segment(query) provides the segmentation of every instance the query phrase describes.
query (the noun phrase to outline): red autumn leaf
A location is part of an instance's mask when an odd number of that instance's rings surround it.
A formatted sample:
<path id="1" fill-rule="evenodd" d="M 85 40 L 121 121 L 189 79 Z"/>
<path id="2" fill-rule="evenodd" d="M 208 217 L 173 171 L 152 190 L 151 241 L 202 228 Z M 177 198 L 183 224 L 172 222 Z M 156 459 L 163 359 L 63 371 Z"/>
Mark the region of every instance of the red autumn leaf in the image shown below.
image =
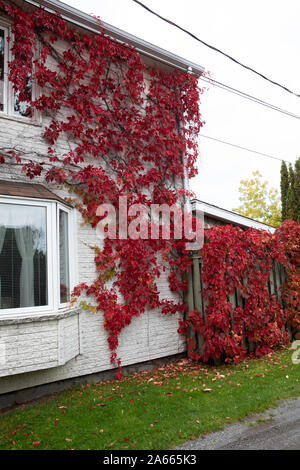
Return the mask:
<path id="1" fill-rule="evenodd" d="M 41 441 L 34 441 L 36 442 L 32 442 L 33 447 L 36 447 L 40 445 L 41 443 Z"/>

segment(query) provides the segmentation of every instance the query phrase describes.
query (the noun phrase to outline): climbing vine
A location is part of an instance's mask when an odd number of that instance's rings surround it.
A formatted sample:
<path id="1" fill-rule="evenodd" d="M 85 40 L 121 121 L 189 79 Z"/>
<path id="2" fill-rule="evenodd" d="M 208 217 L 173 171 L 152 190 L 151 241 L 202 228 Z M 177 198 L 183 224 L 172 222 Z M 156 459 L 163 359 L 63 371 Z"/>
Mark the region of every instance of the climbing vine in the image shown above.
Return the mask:
<path id="1" fill-rule="evenodd" d="M 134 48 L 118 43 L 107 37 L 99 21 L 99 34 L 86 33 L 72 27 L 58 15 L 51 14 L 40 8 L 23 12 L 12 2 L 0 0 L 0 12 L 11 19 L 12 33 L 9 42 L 12 58 L 9 64 L 9 79 L 20 102 L 28 103 L 27 115 L 42 114 L 45 125 L 42 136 L 47 145 L 47 152 L 32 151 L 31 156 L 20 147 L 0 148 L 0 164 L 18 166 L 28 178 L 62 186 L 68 189 L 71 203 L 81 212 L 84 223 L 95 229 L 103 217 L 96 214 L 98 206 L 109 202 L 119 213 L 119 197 L 127 197 L 128 206 L 139 203 L 149 211 L 152 204 L 181 205 L 187 193 L 182 188 L 185 167 L 190 178 L 196 175 L 197 145 L 196 138 L 203 123 L 199 109 L 199 97 L 202 92 L 194 75 L 176 71 L 163 71 L 146 66 Z M 208 230 L 202 251 L 204 288 L 202 294 L 206 304 L 205 318 L 197 311 L 190 312 L 187 319 L 181 321 L 179 331 L 185 334 L 190 327 L 204 337 L 204 351 L 201 356 L 189 342 L 191 356 L 195 359 L 220 358 L 238 362 L 248 354 L 250 342 L 253 346 L 253 354 L 260 355 L 289 340 L 284 326 L 286 322 L 299 323 L 299 248 L 294 247 L 295 239 L 299 240 L 299 226 L 287 221 L 274 235 L 251 229 L 244 231 L 228 226 Z M 121 375 L 121 362 L 117 355 L 119 336 L 122 330 L 147 309 L 158 309 L 164 314 L 184 313 L 187 307 L 183 300 L 173 301 L 161 298 L 157 280 L 167 268 L 170 289 L 181 294 L 186 290 L 186 276 L 193 263 L 184 241 L 175 237 L 175 224 L 173 219 L 170 239 L 145 237 L 141 239 L 122 238 L 117 234 L 115 239 L 106 238 L 102 246 L 92 246 L 97 276 L 90 284 L 82 283 L 73 290 L 73 301 L 82 296 L 82 306 L 94 312 L 102 311 L 113 365 L 117 364 Z M 268 292 L 268 279 L 274 260 L 286 266 L 288 278 L 282 294 L 284 305 Z M 239 306 L 233 310 L 230 298 L 237 290 L 241 300 Z M 41 91 L 29 100 L 31 82 Z M 150 234 L 150 221 L 145 230 Z"/>
<path id="2" fill-rule="evenodd" d="M 28 83 L 34 83 L 40 90 L 39 95 L 28 103 L 28 114 L 41 113 L 46 124 L 42 134 L 49 147 L 47 153 L 32 152 L 34 159 L 19 148 L 0 148 L 0 163 L 19 166 L 28 178 L 64 186 L 70 191 L 70 200 L 81 213 L 85 223 L 94 228 L 102 218 L 96 214 L 99 204 L 110 203 L 119 211 L 119 197 L 126 196 L 129 205 L 140 204 L 149 209 L 151 204 L 181 204 L 185 193 L 181 188 L 184 175 L 184 159 L 189 178 L 196 174 L 197 145 L 195 139 L 202 124 L 199 108 L 200 91 L 195 75 L 177 71 L 163 71 L 146 66 L 137 52 L 130 46 L 117 43 L 107 36 L 99 23 L 99 34 L 86 33 L 72 27 L 58 15 L 51 14 L 40 8 L 24 12 L 11 2 L 0 0 L 0 11 L 11 19 L 12 25 L 9 41 L 12 57 L 9 67 L 9 79 L 21 102 L 28 102 Z M 164 315 L 185 311 L 184 301 L 162 300 L 156 282 L 166 265 L 170 267 L 169 282 L 172 291 L 182 292 L 187 286 L 181 277 L 191 264 L 183 241 L 175 239 L 173 224 L 170 240 L 133 239 L 106 239 L 103 246 L 93 246 L 97 278 L 90 284 L 82 283 L 74 289 L 74 298 L 84 294 L 92 298 L 94 302 L 84 301 L 82 305 L 93 311 L 102 311 L 104 315 L 104 326 L 107 331 L 112 363 L 121 364 L 116 352 L 121 331 L 146 309 L 160 309 Z"/>
<path id="3" fill-rule="evenodd" d="M 287 323 L 299 329 L 300 321 L 300 230 L 300 224 L 288 220 L 273 234 L 253 229 L 244 230 L 231 226 L 217 226 L 205 231 L 205 242 L 201 251 L 203 288 L 201 292 L 205 306 L 202 312 L 195 310 L 190 312 L 187 320 L 181 323 L 181 331 L 187 336 L 191 357 L 197 360 L 201 359 L 205 361 L 219 359 L 231 362 L 241 362 L 248 354 L 259 356 L 269 353 L 272 349 L 288 343 L 290 339 Z M 276 262 L 286 269 L 286 280 L 278 291 L 280 295 L 272 294 L 270 275 L 274 268 Z M 189 326 L 195 332 L 201 335 L 203 343 L 202 350 L 196 343 L 194 335 L 188 336 Z"/>
<path id="4" fill-rule="evenodd" d="M 289 323 L 293 329 L 293 333 L 296 339 L 300 339 L 300 223 L 288 219 L 278 228 L 276 232 L 279 239 L 285 248 L 286 255 L 289 261 L 289 265 L 287 267 L 286 278 L 283 287 L 283 299 L 285 307 L 287 311 Z"/>

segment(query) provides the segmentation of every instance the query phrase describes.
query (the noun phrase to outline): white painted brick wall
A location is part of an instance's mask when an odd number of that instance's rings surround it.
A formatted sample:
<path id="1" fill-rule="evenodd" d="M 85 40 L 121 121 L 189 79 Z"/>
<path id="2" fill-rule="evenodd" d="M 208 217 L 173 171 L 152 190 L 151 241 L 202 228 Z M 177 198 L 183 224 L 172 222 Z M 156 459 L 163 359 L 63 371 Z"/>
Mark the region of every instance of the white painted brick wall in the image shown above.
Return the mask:
<path id="1" fill-rule="evenodd" d="M 21 361 L 16 364 L 20 373 L 0 378 L 0 394 L 55 381 L 107 370 L 112 368 L 106 333 L 103 327 L 103 317 L 101 313 L 93 314 L 86 312 L 81 312 L 79 316 L 79 333 L 76 337 L 77 342 L 80 335 L 80 345 L 75 343 L 71 325 L 66 322 L 63 333 L 65 340 L 65 357 L 70 358 L 74 353 L 74 348 L 80 347 L 81 354 L 64 365 L 57 366 L 57 362 L 54 358 L 54 350 L 49 348 L 51 341 L 51 329 L 45 330 L 45 322 L 37 322 L 30 324 L 23 324 L 11 328 L 0 326 L 0 338 L 9 338 L 10 352 L 14 350 L 14 344 L 19 344 L 18 335 L 26 335 L 27 341 L 23 342 L 16 354 L 17 361 Z M 134 318 L 131 324 L 121 333 L 118 353 L 123 365 L 127 365 L 167 356 L 183 352 L 186 348 L 184 339 L 177 333 L 178 325 L 178 316 L 165 316 L 158 312 L 150 311 L 138 318 Z M 0 117 L 0 147 L 18 142 L 29 149 L 40 150 L 45 152 L 46 148 L 41 136 L 42 127 L 34 126 L 13 120 Z M 78 213 L 77 222 L 77 274 L 78 282 L 92 282 L 95 277 L 94 253 L 86 244 L 100 244 L 96 232 L 88 226 L 81 227 L 82 219 Z M 11 179 L 28 181 L 21 173 L 0 164 L 0 179 Z M 176 299 L 175 295 L 168 288 L 167 273 L 163 273 L 158 283 L 163 298 Z M 50 185 L 49 188 L 61 196 L 65 193 Z M 11 362 L 14 354 L 9 352 Z M 38 360 L 36 356 L 37 348 L 39 352 Z M 30 358 L 34 353 L 35 359 Z M 36 345 L 36 338 L 40 339 Z M 27 371 L 31 367 L 32 372 Z"/>
<path id="2" fill-rule="evenodd" d="M 62 320 L 60 326 L 55 322 L 43 322 L 26 323 L 9 327 L 0 325 L 0 345 L 2 339 L 8 342 L 11 362 L 15 351 L 17 363 L 15 365 L 21 373 L 0 378 L 0 394 L 55 381 L 112 369 L 106 333 L 103 327 L 103 317 L 101 313 L 93 314 L 83 311 L 79 315 Z M 156 311 L 150 311 L 139 317 L 133 319 L 131 324 L 121 332 L 118 353 L 123 365 L 128 365 L 180 353 L 186 349 L 184 338 L 177 333 L 178 325 L 178 316 L 165 316 Z M 0 148 L 10 146 L 36 152 L 47 154 L 47 145 L 41 136 L 46 121 L 29 125 L 20 119 L 7 118 L 0 115 Z M 77 282 L 92 282 L 95 278 L 94 252 L 86 244 L 100 244 L 95 231 L 88 226 L 81 227 L 82 219 L 78 213 L 76 239 L 77 247 Z M 19 168 L 0 165 L 0 179 L 8 179 L 28 182 Z M 163 298 L 179 300 L 168 288 L 167 273 L 162 273 L 158 286 Z M 59 348 L 59 340 L 65 346 L 59 351 L 60 361 L 69 360 L 66 364 L 58 366 L 54 356 Z M 69 147 L 66 142 L 60 141 L 58 151 L 68 151 Z M 50 184 L 48 188 L 61 196 L 68 195 Z M 26 335 L 27 341 L 20 341 L 20 335 Z M 53 334 L 58 340 L 58 344 L 54 347 Z M 81 353 L 71 360 L 78 349 Z M 31 365 L 33 372 L 27 372 Z M 39 182 L 37 177 L 34 182 Z M 47 365 L 48 369 L 42 369 Z"/>

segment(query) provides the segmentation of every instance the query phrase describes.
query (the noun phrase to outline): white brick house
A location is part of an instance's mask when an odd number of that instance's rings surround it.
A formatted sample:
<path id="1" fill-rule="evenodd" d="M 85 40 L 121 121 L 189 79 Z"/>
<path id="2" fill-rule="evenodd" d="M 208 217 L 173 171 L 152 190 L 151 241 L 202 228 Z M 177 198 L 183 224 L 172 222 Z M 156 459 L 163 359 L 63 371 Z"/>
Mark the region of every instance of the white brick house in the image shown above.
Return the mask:
<path id="1" fill-rule="evenodd" d="M 28 179 L 4 165 L 0 165 L 0 389 L 0 395 L 40 385 L 108 370 L 112 368 L 106 333 L 100 313 L 94 314 L 78 309 L 67 309 L 70 290 L 79 282 L 92 282 L 95 277 L 94 253 L 86 244 L 96 245 L 99 241 L 94 230 L 87 226 L 81 227 L 82 218 L 79 213 L 64 202 L 65 193 L 57 188 L 28 183 Z M 118 352 L 124 366 L 178 354 L 185 350 L 185 341 L 178 333 L 178 316 L 163 316 L 160 312 L 150 311 L 136 319 L 121 334 Z M 44 116 L 26 117 L 17 105 L 7 78 L 9 51 L 5 38 L 9 33 L 10 23 L 5 17 L 0 19 L 0 147 L 7 147 L 21 143 L 27 152 L 45 151 L 45 143 L 41 136 Z M 188 70 L 200 75 L 204 71 L 201 67 L 108 25 L 104 25 L 107 33 L 119 41 L 132 44 L 147 63 L 160 67 Z M 40 4 L 52 11 L 57 11 L 67 20 L 81 28 L 97 32 L 97 23 L 95 19 L 58 1 L 26 1 L 17 2 L 31 9 Z M 22 219 L 35 228 L 37 236 L 34 248 L 29 251 L 25 241 L 32 235 L 22 228 Z M 159 287 L 162 296 L 170 299 L 175 297 L 168 287 L 167 272 L 160 278 Z"/>

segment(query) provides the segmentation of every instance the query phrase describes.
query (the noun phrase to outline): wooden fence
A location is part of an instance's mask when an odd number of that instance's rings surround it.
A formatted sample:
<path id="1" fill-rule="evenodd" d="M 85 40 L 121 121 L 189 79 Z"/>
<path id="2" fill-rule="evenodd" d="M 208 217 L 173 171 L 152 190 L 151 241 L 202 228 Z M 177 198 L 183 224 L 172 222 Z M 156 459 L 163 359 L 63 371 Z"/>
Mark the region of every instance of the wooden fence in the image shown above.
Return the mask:
<path id="1" fill-rule="evenodd" d="M 201 293 L 205 286 L 202 280 L 202 260 L 199 253 L 195 253 L 193 256 L 193 268 L 190 272 L 187 279 L 188 283 L 188 289 L 186 293 L 186 300 L 188 304 L 188 310 L 191 311 L 197 309 L 202 315 L 205 321 L 205 310 L 208 302 L 203 297 Z M 269 292 L 270 296 L 275 294 L 279 302 L 283 305 L 281 297 L 280 287 L 283 283 L 286 277 L 286 273 L 284 267 L 274 260 L 273 266 L 268 283 Z M 245 301 L 238 290 L 237 288 L 234 294 L 230 296 L 228 300 L 232 303 L 232 310 L 239 306 L 244 309 Z M 198 351 L 201 356 L 203 353 L 203 338 L 201 334 L 194 332 L 191 327 L 188 334 L 190 338 L 194 336 Z M 250 352 L 254 349 L 254 345 L 250 341 L 248 347 Z M 290 326 L 288 324 L 286 327 L 291 337 L 292 337 Z"/>

